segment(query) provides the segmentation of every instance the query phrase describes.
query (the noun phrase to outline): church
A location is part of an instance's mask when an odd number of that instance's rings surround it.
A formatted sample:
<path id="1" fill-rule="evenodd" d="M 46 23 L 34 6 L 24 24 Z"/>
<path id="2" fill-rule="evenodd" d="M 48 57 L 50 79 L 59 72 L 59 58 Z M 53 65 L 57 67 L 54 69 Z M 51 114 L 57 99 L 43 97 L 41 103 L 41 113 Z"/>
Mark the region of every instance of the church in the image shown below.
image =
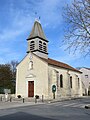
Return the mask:
<path id="1" fill-rule="evenodd" d="M 37 20 L 35 20 L 32 30 L 27 40 L 28 47 L 26 56 L 24 57 L 18 65 L 17 67 L 16 78 L 16 98 L 19 94 L 22 97 L 26 98 L 30 97 L 34 98 L 37 94 L 40 98 L 44 97 L 44 99 L 59 99 L 64 97 L 68 98 L 69 97 L 78 97 L 82 96 L 82 88 L 81 73 L 80 71 L 74 68 L 69 65 L 56 60 L 52 59 L 48 57 L 48 40 L 47 40 L 43 30 L 42 27 L 41 23 Z"/>

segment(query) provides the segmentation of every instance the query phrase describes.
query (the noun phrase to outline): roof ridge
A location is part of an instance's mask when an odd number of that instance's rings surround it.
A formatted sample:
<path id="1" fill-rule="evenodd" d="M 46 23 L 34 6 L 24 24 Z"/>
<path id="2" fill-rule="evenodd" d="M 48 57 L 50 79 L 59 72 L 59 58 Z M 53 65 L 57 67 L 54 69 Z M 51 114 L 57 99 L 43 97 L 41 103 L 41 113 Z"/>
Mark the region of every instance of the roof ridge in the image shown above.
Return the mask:
<path id="1" fill-rule="evenodd" d="M 82 72 L 67 64 L 56 60 L 50 58 L 46 59 L 44 58 L 40 58 L 46 61 L 47 63 L 48 61 L 48 64 L 52 65 L 63 68 L 67 69 L 81 73 L 82 73 Z"/>
<path id="2" fill-rule="evenodd" d="M 84 67 L 85 68 L 89 70 L 90 70 L 90 68 Z"/>
<path id="3" fill-rule="evenodd" d="M 47 58 L 57 62 L 62 63 L 66 65 L 71 66 L 66 63 L 53 59 L 49 58 Z"/>

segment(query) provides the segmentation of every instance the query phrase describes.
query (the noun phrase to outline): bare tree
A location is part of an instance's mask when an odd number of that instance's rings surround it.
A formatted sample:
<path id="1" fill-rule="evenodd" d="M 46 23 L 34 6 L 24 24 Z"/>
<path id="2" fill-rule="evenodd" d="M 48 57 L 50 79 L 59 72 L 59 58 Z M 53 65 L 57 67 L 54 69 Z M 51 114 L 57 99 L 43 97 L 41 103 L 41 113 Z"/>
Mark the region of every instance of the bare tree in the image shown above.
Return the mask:
<path id="1" fill-rule="evenodd" d="M 12 81 L 13 89 L 13 93 L 15 93 L 16 80 L 16 66 L 18 65 L 18 61 L 12 60 L 10 64 L 11 69 L 12 73 Z"/>
<path id="2" fill-rule="evenodd" d="M 64 9 L 64 11 L 63 16 L 65 20 L 67 26 L 65 28 L 65 38 L 63 42 L 65 43 L 63 44 L 67 44 L 67 49 L 71 50 L 69 51 L 73 50 L 75 53 L 78 49 L 83 55 L 86 55 L 84 56 L 90 55 L 90 0 L 74 0 L 72 4 L 69 6 L 68 4 Z"/>
<path id="3" fill-rule="evenodd" d="M 10 64 L 11 65 L 11 69 L 13 74 L 14 79 L 15 78 L 16 72 L 16 66 L 18 65 L 18 61 L 12 60 Z"/>

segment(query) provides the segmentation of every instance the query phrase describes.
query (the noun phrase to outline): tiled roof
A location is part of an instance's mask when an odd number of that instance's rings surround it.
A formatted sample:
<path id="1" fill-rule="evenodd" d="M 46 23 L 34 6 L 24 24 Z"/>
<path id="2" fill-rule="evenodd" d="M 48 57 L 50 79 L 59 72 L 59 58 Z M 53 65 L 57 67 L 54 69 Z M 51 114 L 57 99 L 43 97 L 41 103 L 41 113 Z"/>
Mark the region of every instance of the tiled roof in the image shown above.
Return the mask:
<path id="1" fill-rule="evenodd" d="M 47 41 L 47 40 L 43 31 L 41 24 L 37 21 L 35 21 L 31 32 L 27 40 L 29 40 L 33 38 L 38 37 Z"/>
<path id="2" fill-rule="evenodd" d="M 62 62 L 57 61 L 49 58 L 48 59 L 40 58 L 42 59 L 47 62 L 48 62 L 48 64 L 59 67 L 63 68 L 74 71 L 81 73 L 82 73 L 82 72 L 74 68 L 69 65 Z"/>

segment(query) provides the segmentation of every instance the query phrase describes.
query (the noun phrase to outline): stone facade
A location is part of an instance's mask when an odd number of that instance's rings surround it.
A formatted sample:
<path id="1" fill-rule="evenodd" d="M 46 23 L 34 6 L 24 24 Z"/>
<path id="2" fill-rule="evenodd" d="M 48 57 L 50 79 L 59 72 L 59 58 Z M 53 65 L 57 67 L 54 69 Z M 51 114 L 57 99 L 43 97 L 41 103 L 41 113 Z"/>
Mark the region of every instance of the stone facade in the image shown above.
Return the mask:
<path id="1" fill-rule="evenodd" d="M 57 98 L 64 97 L 73 97 L 82 96 L 82 87 L 81 78 L 81 74 L 77 72 L 61 68 L 53 66 L 49 66 L 49 86 L 48 84 L 49 88 L 49 93 L 50 99 L 53 95 L 51 87 L 52 89 L 52 85 L 53 85 L 55 84 L 57 89 L 56 90 L 56 96 Z M 63 85 L 61 88 L 60 83 L 60 75 L 64 76 L 63 77 Z M 70 76 L 72 76 L 72 89 L 70 86 Z M 78 80 L 79 77 L 79 82 Z"/>

